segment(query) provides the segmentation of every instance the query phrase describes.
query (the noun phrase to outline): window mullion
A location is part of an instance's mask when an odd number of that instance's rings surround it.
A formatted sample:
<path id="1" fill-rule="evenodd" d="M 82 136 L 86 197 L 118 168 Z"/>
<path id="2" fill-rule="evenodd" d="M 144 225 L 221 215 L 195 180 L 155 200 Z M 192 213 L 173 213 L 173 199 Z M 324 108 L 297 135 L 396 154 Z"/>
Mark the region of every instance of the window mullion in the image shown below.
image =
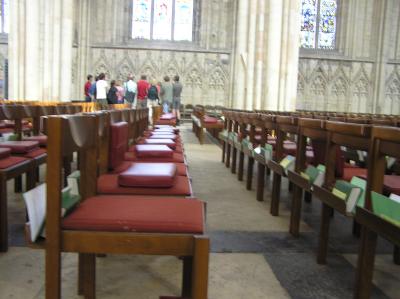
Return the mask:
<path id="1" fill-rule="evenodd" d="M 177 0 L 172 0 L 172 17 L 171 24 L 172 22 L 171 27 L 171 40 L 174 40 L 174 36 L 175 22 L 175 1 Z"/>
<path id="2" fill-rule="evenodd" d="M 319 33 L 320 17 L 321 1 L 319 0 L 317 0 L 317 15 L 316 22 L 315 39 L 315 49 L 319 49 Z"/>
<path id="3" fill-rule="evenodd" d="M 153 40 L 153 32 L 154 20 L 155 0 L 151 0 L 151 12 L 150 29 L 150 40 Z"/>

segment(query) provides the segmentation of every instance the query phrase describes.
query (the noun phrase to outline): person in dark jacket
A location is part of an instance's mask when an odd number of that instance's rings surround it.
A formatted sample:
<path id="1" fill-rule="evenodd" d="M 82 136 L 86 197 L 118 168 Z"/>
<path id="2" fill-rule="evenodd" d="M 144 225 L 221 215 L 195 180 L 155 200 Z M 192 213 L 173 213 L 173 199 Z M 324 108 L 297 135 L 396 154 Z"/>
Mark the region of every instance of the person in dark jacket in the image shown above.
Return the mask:
<path id="1" fill-rule="evenodd" d="M 118 102 L 118 98 L 117 94 L 118 90 L 116 87 L 116 81 L 114 80 L 111 81 L 111 86 L 108 92 L 107 97 L 107 103 L 110 104 L 117 104 Z"/>
<path id="2" fill-rule="evenodd" d="M 157 86 L 155 81 L 153 81 L 150 86 L 149 90 L 148 91 L 148 100 L 150 100 L 150 106 L 154 106 L 158 104 L 159 97 L 158 92 Z"/>

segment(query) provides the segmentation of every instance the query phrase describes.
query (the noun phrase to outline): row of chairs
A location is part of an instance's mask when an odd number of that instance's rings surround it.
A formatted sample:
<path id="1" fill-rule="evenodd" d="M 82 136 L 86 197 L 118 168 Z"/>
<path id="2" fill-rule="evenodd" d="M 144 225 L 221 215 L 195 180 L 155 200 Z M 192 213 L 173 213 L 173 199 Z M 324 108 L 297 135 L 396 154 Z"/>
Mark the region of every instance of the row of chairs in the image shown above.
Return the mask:
<path id="1" fill-rule="evenodd" d="M 148 109 L 124 109 L 120 110 L 99 111 L 67 116 L 51 116 L 43 118 L 48 138 L 46 238 L 28 244 L 33 248 L 46 249 L 46 298 L 61 298 L 61 252 L 75 252 L 79 254 L 79 267 L 78 293 L 86 298 L 95 298 L 95 264 L 96 254 L 132 254 L 165 255 L 180 257 L 183 261 L 182 298 L 207 298 L 209 246 L 209 240 L 205 233 L 205 207 L 203 202 L 194 198 L 181 138 L 177 129 L 167 125 L 157 125 L 152 129 L 148 129 Z M 80 171 L 80 188 L 81 202 L 67 217 L 61 218 L 60 214 L 63 183 L 62 161 L 76 152 L 78 155 L 78 167 Z M 30 240 L 29 228 L 27 224 L 27 240 Z"/>
<path id="2" fill-rule="evenodd" d="M 225 119 L 225 131 L 221 135 L 223 149 L 222 160 L 232 173 L 238 172 L 238 179 L 243 180 L 244 158 L 248 157 L 246 189 L 251 189 L 254 163 L 257 163 L 257 200 L 262 201 L 264 197 L 265 172 L 273 172 L 270 213 L 275 216 L 279 216 L 280 191 L 282 178 L 287 178 L 292 195 L 291 211 L 289 231 L 294 237 L 299 236 L 303 193 L 305 200 L 310 201 L 312 196 L 322 201 L 322 208 L 317 257 L 317 263 L 326 264 L 327 258 L 330 219 L 334 211 L 338 212 L 354 220 L 353 233 L 357 235 L 361 228 L 361 239 L 356 279 L 355 298 L 369 298 L 371 293 L 373 266 L 377 236 L 379 234 L 398 246 L 400 245 L 400 227 L 374 214 L 371 199 L 371 191 L 388 195 L 392 193 L 400 195 L 400 176 L 386 167 L 387 155 L 396 159 L 400 158 L 400 128 L 397 128 L 398 118 L 394 116 L 373 115 L 341 115 L 325 113 L 304 112 L 288 113 L 238 111 L 228 109 L 223 112 Z M 357 208 L 355 214 L 348 214 L 345 201 L 331 193 L 337 179 L 350 180 L 355 176 L 366 180 L 365 205 Z M 322 164 L 326 167 L 324 184 L 320 186 L 314 185 L 302 175 L 308 166 Z M 287 155 L 295 156 L 295 165 L 293 170 L 286 170 L 280 163 Z M 272 158 L 267 160 L 260 152 L 253 149 L 264 146 L 269 143 L 273 149 Z M 400 263 L 398 248 L 395 246 L 395 262 Z"/>
<path id="3" fill-rule="evenodd" d="M 218 115 L 214 113 L 210 113 L 212 112 L 206 108 L 207 106 L 196 105 L 194 108 L 191 118 L 192 118 L 192 130 L 196 136 L 199 140 L 200 144 L 204 144 L 204 130 L 208 131 L 214 138 L 218 138 L 218 134 L 222 131 L 224 127 L 224 123 L 221 117 L 223 115 Z"/>

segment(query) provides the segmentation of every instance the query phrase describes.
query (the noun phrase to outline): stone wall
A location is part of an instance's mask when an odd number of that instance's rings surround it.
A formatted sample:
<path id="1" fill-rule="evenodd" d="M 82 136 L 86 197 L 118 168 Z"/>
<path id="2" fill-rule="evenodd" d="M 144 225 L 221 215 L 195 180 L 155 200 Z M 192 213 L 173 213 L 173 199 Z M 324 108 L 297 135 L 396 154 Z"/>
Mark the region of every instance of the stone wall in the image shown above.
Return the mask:
<path id="1" fill-rule="evenodd" d="M 73 99 L 83 98 L 82 91 L 86 75 L 91 74 L 106 73 L 108 79 L 125 80 L 129 73 L 133 73 L 137 80 L 141 74 L 146 74 L 150 80 L 162 81 L 163 76 L 180 75 L 184 88 L 182 96 L 183 103 L 219 105 L 226 105 L 229 97 L 232 41 L 233 37 L 235 0 L 213 1 L 209 0 L 195 1 L 196 24 L 194 28 L 195 42 L 170 42 L 134 40 L 130 39 L 131 5 L 131 0 L 112 0 L 110 1 L 88 1 L 87 4 L 77 2 L 76 25 L 72 70 L 73 74 Z M 81 36 L 88 36 L 89 42 L 83 45 L 88 39 L 82 40 Z"/>
<path id="2" fill-rule="evenodd" d="M 379 113 L 400 114 L 400 21 L 398 17 L 400 13 L 400 0 L 373 0 L 355 1 L 340 1 L 338 23 L 337 46 L 337 51 L 316 51 L 300 50 L 296 108 L 301 109 Z"/>

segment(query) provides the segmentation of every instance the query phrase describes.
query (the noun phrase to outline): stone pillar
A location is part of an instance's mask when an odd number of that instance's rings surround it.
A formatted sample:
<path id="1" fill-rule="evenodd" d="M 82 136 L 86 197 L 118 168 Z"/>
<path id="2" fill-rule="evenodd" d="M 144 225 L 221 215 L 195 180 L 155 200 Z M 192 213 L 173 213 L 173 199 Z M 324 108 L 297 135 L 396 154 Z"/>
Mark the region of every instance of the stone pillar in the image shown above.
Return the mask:
<path id="1" fill-rule="evenodd" d="M 51 101 L 70 100 L 71 90 L 71 62 L 73 27 L 73 0 L 57 0 L 49 1 L 27 0 L 10 1 L 10 12 L 13 22 L 9 36 L 9 42 L 10 99 L 15 100 L 36 100 Z"/>
<path id="2" fill-rule="evenodd" d="M 264 39 L 265 17 L 265 0 L 258 0 L 258 6 L 257 10 L 258 14 L 257 19 L 257 35 L 256 44 L 255 65 L 255 69 L 254 100 L 253 105 L 254 109 L 261 109 L 262 95 L 263 79 L 264 57 Z"/>
<path id="3" fill-rule="evenodd" d="M 254 83 L 255 61 L 255 53 L 256 35 L 257 13 L 257 0 L 250 0 L 249 27 L 248 31 L 247 52 L 247 59 L 246 80 L 247 84 L 246 85 L 246 104 L 245 108 L 248 110 L 253 110 L 254 88 Z"/>
<path id="4" fill-rule="evenodd" d="M 248 0 L 239 0 L 237 19 L 236 26 L 236 43 L 234 59 L 234 68 L 232 84 L 233 84 L 233 108 L 244 108 L 245 103 L 246 63 L 247 39 L 248 17 L 248 6 Z"/>

